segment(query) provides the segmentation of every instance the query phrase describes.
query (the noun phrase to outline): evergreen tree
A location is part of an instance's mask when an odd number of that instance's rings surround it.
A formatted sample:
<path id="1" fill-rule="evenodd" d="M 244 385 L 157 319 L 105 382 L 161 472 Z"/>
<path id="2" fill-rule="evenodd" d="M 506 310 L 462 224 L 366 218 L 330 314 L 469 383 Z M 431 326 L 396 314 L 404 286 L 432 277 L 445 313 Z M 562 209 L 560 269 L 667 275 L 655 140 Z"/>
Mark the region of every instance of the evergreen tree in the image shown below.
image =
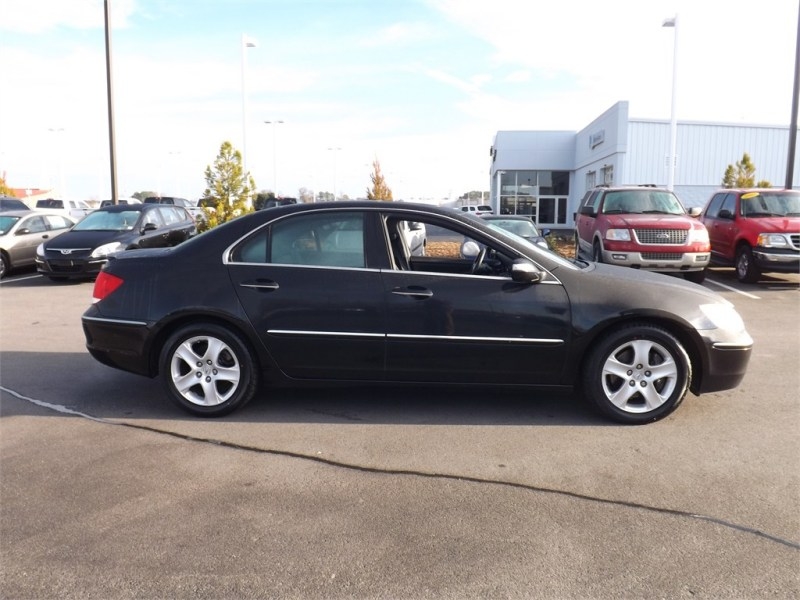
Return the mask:
<path id="1" fill-rule="evenodd" d="M 722 182 L 723 187 L 728 188 L 734 188 L 771 187 L 770 182 L 765 180 L 755 181 L 755 174 L 756 168 L 749 155 L 745 151 L 741 160 L 736 162 L 735 165 L 727 165 Z"/>
<path id="2" fill-rule="evenodd" d="M 387 185 L 381 171 L 380 164 L 377 158 L 372 162 L 373 171 L 370 177 L 372 184 L 372 188 L 367 188 L 367 198 L 371 200 L 388 201 L 393 201 L 392 191 Z"/>
<path id="3" fill-rule="evenodd" d="M 205 177 L 207 186 L 204 192 L 204 198 L 211 199 L 214 203 L 214 209 L 205 209 L 207 220 L 198 227 L 201 230 L 210 229 L 245 213 L 252 212 L 255 189 L 255 182 L 249 173 L 245 174 L 243 170 L 241 153 L 233 148 L 232 144 L 226 141 L 222 143 L 219 153 L 213 165 L 206 168 Z"/>

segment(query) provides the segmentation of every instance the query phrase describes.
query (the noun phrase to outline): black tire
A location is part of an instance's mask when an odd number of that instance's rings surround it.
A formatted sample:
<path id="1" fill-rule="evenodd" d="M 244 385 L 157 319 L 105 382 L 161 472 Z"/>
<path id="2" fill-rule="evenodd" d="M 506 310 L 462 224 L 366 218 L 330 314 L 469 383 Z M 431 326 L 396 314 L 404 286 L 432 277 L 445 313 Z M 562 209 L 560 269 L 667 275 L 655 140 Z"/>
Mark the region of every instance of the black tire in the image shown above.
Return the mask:
<path id="1" fill-rule="evenodd" d="M 597 263 L 603 263 L 602 247 L 600 241 L 594 241 L 593 247 L 592 260 Z"/>
<path id="2" fill-rule="evenodd" d="M 161 351 L 159 362 L 162 381 L 170 399 L 186 411 L 201 417 L 219 417 L 245 405 L 255 395 L 259 376 L 257 362 L 249 348 L 239 335 L 222 326 L 208 323 L 186 325 L 170 336 Z"/>
<path id="3" fill-rule="evenodd" d="M 7 258 L 4 252 L 0 252 L 0 280 L 7 274 L 7 272 L 10 268 L 10 263 Z"/>
<path id="4" fill-rule="evenodd" d="M 682 344 L 669 332 L 655 325 L 633 323 L 617 329 L 598 341 L 591 351 L 583 371 L 583 391 L 586 397 L 603 415 L 617 422 L 628 424 L 644 424 L 658 420 L 668 415 L 678 407 L 689 389 L 692 375 L 691 362 Z"/>
<path id="5" fill-rule="evenodd" d="M 695 283 L 700 284 L 705 280 L 706 276 L 706 269 L 703 269 L 699 271 L 692 271 L 684 273 L 684 278 L 688 281 Z"/>
<path id="6" fill-rule="evenodd" d="M 753 257 L 751 248 L 744 244 L 737 249 L 735 260 L 735 267 L 737 279 L 743 283 L 755 283 L 760 279 L 761 273 L 756 265 Z"/>
<path id="7" fill-rule="evenodd" d="M 580 259 L 580 242 L 579 237 L 576 230 L 574 237 L 574 258 L 576 259 Z"/>

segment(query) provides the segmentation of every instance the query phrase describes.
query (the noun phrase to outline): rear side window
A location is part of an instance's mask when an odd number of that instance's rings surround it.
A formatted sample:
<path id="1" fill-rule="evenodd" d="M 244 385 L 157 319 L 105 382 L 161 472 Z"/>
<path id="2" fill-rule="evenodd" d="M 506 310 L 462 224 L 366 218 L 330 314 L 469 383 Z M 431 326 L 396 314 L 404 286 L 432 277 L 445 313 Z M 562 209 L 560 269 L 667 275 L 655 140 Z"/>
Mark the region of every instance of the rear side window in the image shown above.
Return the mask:
<path id="1" fill-rule="evenodd" d="M 358 211 L 352 213 L 301 215 L 292 216 L 276 223 L 269 228 L 264 228 L 240 244 L 231 254 L 231 262 L 254 263 L 266 263 L 290 265 L 362 268 L 366 266 L 365 248 L 364 215 Z"/>

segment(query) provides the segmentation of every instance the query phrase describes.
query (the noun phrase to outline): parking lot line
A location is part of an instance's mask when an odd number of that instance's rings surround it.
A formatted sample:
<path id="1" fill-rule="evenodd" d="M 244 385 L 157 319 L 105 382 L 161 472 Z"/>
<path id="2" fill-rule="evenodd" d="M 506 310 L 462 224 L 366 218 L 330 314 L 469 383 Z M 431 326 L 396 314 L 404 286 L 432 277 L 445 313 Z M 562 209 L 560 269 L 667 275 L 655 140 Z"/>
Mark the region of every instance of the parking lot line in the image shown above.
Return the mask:
<path id="1" fill-rule="evenodd" d="M 711 283 L 718 286 L 737 293 L 752 299 L 761 299 L 760 297 L 738 289 L 720 282 L 715 281 L 710 279 L 706 279 L 706 283 Z"/>

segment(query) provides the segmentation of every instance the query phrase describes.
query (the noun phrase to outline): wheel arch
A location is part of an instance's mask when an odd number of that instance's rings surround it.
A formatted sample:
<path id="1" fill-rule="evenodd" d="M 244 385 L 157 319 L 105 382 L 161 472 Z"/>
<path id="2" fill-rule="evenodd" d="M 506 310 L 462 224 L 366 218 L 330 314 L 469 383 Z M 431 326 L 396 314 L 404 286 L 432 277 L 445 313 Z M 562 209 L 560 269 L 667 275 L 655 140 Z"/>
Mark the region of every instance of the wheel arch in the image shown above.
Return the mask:
<path id="1" fill-rule="evenodd" d="M 164 346 L 173 333 L 184 326 L 208 324 L 219 326 L 228 329 L 239 337 L 246 346 L 259 365 L 262 371 L 266 371 L 274 364 L 269 354 L 260 342 L 254 338 L 247 324 L 227 316 L 211 313 L 202 314 L 192 313 L 185 313 L 176 316 L 161 326 L 154 334 L 148 352 L 148 368 L 150 375 L 154 377 L 159 375 L 159 359 Z"/>
<path id="2" fill-rule="evenodd" d="M 669 318 L 655 314 L 647 315 L 632 315 L 604 322 L 585 334 L 586 338 L 580 346 L 581 354 L 579 360 L 573 361 L 574 369 L 570 373 L 570 378 L 579 384 L 581 378 L 593 349 L 607 335 L 619 327 L 633 325 L 647 325 L 659 327 L 674 336 L 681 344 L 689 357 L 692 373 L 690 388 L 693 392 L 700 387 L 703 372 L 707 366 L 703 358 L 703 342 L 691 326 Z"/>

